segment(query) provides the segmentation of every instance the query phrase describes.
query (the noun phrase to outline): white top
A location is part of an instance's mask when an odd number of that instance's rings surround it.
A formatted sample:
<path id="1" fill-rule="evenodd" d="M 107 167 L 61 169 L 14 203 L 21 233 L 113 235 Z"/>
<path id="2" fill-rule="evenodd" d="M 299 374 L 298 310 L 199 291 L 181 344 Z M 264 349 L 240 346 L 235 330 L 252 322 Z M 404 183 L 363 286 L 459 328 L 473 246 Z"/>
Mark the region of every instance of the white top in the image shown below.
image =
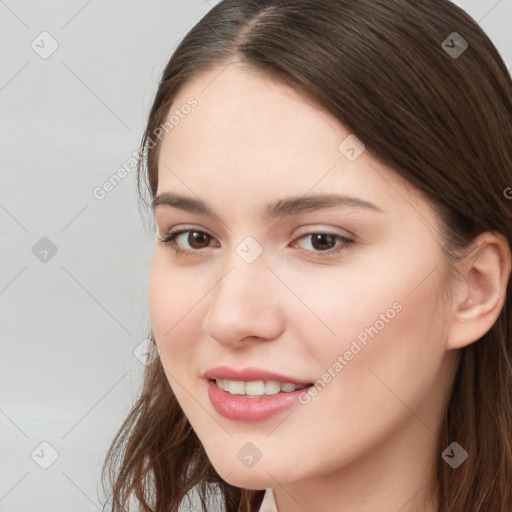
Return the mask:
<path id="1" fill-rule="evenodd" d="M 273 489 L 268 487 L 265 491 L 264 497 L 258 512 L 279 512 L 277 508 L 274 496 Z"/>

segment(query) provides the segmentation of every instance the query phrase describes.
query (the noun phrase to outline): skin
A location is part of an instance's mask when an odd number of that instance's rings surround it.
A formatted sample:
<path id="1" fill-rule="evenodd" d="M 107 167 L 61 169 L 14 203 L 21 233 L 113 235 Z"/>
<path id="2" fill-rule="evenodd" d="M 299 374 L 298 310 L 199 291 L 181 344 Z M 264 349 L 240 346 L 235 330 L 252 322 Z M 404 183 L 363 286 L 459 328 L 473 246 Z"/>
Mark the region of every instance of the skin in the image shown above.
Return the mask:
<path id="1" fill-rule="evenodd" d="M 355 161 L 349 161 L 337 147 L 351 133 L 333 117 L 291 89 L 235 62 L 198 75 L 181 90 L 170 111 L 180 108 L 193 95 L 199 104 L 163 138 L 159 159 L 158 193 L 170 191 L 207 202 L 213 217 L 165 206 L 154 209 L 159 235 L 178 227 L 211 235 L 195 245 L 188 233 L 177 238 L 178 247 L 197 253 L 187 256 L 174 253 L 172 247 L 156 240 L 150 278 L 149 305 L 152 328 L 171 387 L 219 475 L 232 485 L 253 489 L 273 488 L 279 511 L 378 512 L 437 511 L 435 503 L 421 504 L 422 492 L 431 480 L 440 454 L 437 445 L 438 427 L 447 404 L 460 349 L 488 332 L 500 312 L 510 271 L 510 252 L 506 241 L 487 233 L 478 238 L 476 248 L 461 264 L 459 282 L 450 288 L 442 273 L 447 263 L 443 255 L 436 212 L 422 194 L 365 150 Z M 298 405 L 266 420 L 252 423 L 229 420 L 218 414 L 209 400 L 202 372 L 219 365 L 263 368 L 314 383 L 348 350 L 356 336 L 377 321 L 395 303 L 402 309 L 355 355 L 307 405 Z M 352 207 L 337 207 L 269 220 L 260 215 L 266 205 L 290 196 L 310 196 L 324 193 L 349 194 L 375 204 L 382 212 Z M 253 263 L 246 263 L 235 250 L 247 236 L 252 236 L 264 251 Z M 328 255 L 342 243 L 336 238 L 324 246 L 313 243 L 311 233 L 339 234 L 355 241 L 336 255 Z M 236 456 L 247 442 L 254 443 L 263 457 L 249 469 Z"/>

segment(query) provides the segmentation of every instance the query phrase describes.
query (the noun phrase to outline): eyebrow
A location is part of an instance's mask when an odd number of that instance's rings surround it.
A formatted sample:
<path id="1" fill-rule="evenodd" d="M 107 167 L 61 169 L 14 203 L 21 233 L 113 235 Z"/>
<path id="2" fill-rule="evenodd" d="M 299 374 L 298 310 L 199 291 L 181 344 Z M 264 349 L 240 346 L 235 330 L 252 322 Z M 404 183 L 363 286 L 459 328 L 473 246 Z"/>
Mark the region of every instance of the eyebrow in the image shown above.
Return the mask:
<path id="1" fill-rule="evenodd" d="M 269 219 L 285 216 L 298 215 L 296 214 L 311 212 L 334 207 L 352 207 L 374 211 L 383 213 L 383 210 L 374 204 L 358 197 L 346 195 L 324 194 L 322 195 L 296 196 L 279 200 L 266 206 L 263 211 L 263 216 Z M 190 197 L 183 196 L 169 192 L 164 192 L 159 194 L 153 199 L 152 204 L 153 211 L 162 207 L 171 207 L 181 209 L 193 213 L 215 216 L 211 208 L 201 200 Z"/>

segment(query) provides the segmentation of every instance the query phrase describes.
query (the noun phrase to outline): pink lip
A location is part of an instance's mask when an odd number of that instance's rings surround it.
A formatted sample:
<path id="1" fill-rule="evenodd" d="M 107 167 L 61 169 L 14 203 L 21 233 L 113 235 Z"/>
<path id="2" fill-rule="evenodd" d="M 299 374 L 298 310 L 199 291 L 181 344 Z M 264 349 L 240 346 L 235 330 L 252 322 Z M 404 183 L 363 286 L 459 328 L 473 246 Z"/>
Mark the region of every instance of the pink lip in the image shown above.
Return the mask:
<path id="1" fill-rule="evenodd" d="M 307 390 L 302 389 L 291 392 L 282 392 L 272 395 L 265 395 L 258 398 L 251 398 L 241 395 L 232 395 L 217 386 L 214 380 L 219 379 L 235 380 L 248 382 L 262 380 L 267 381 L 272 380 L 283 383 L 292 383 L 298 385 L 310 384 L 306 381 L 301 381 L 291 377 L 256 368 L 249 368 L 238 370 L 225 366 L 220 366 L 207 371 L 202 375 L 207 381 L 207 389 L 210 401 L 217 412 L 227 418 L 232 420 L 252 422 L 265 420 L 271 416 L 299 403 L 299 395 Z"/>
<path id="2" fill-rule="evenodd" d="M 282 392 L 272 395 L 267 395 L 256 398 L 251 398 L 241 395 L 232 395 L 217 386 L 214 381 L 207 381 L 207 388 L 210 401 L 217 412 L 223 416 L 231 420 L 250 422 L 261 421 L 290 407 L 299 403 L 299 394 L 307 391 L 307 388 L 298 390 L 291 392 Z"/>
<path id="3" fill-rule="evenodd" d="M 272 380 L 283 383 L 290 383 L 298 385 L 311 384 L 307 381 L 302 381 L 289 376 L 283 375 L 262 369 L 254 368 L 248 368 L 240 370 L 235 369 L 225 366 L 219 366 L 208 370 L 201 376 L 207 380 L 220 379 L 224 379 L 242 381 L 248 382 L 261 380 L 266 381 Z"/>

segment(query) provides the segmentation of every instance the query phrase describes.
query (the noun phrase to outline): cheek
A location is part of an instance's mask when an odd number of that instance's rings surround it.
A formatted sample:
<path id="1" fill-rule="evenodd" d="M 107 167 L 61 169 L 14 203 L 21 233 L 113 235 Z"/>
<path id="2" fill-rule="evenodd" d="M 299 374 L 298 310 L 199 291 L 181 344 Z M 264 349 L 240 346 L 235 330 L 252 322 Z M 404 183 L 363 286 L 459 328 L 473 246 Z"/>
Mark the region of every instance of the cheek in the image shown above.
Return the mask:
<path id="1" fill-rule="evenodd" d="M 171 267 L 165 259 L 165 255 L 159 254 L 155 251 L 150 274 L 148 294 L 148 302 L 151 324 L 157 345 L 161 351 L 161 356 L 164 363 L 174 361 L 170 354 L 178 354 L 181 359 L 194 349 L 193 337 L 198 335 L 193 325 L 198 326 L 197 317 L 205 303 L 205 286 L 192 265 L 186 268 Z"/>
<path id="2" fill-rule="evenodd" d="M 301 358 L 308 361 L 316 380 L 314 388 L 317 392 L 304 400 L 304 408 L 286 422 L 290 433 L 290 444 L 295 439 L 298 452 L 303 443 L 307 444 L 311 432 L 303 428 L 304 421 L 313 420 L 317 439 L 315 461 L 327 461 L 334 469 L 342 456 L 349 459 L 373 443 L 377 443 L 411 419 L 411 410 L 420 413 L 423 409 L 430 413 L 435 407 L 436 388 L 444 352 L 443 340 L 444 320 L 439 317 L 435 273 L 422 282 L 416 277 L 426 271 L 403 267 L 398 280 L 395 273 L 382 273 L 379 277 L 354 279 L 347 276 L 336 280 L 319 278 L 305 280 L 294 290 L 309 307 L 309 311 L 298 301 L 293 302 L 295 314 L 291 322 L 303 348 L 297 352 Z M 332 334 L 326 325 L 337 334 Z"/>
<path id="3" fill-rule="evenodd" d="M 167 249 L 155 248 L 150 274 L 148 294 L 148 303 L 153 329 L 165 334 L 187 316 L 188 311 L 203 298 L 206 290 L 194 266 L 180 267 L 172 265 L 168 260 Z"/>
<path id="4" fill-rule="evenodd" d="M 430 276 L 425 277 L 435 265 L 415 267 L 395 259 L 393 264 L 374 273 L 366 271 L 340 271 L 336 273 L 324 271 L 311 275 L 305 274 L 301 280 L 295 280 L 294 291 L 303 303 L 291 297 L 287 308 L 294 331 L 307 347 L 307 352 L 314 366 L 314 372 L 329 382 L 343 372 L 344 390 L 348 387 L 355 393 L 363 392 L 367 378 L 377 380 L 376 374 L 399 390 L 409 387 L 408 382 L 418 382 L 435 378 L 445 351 L 444 336 L 447 317 L 440 312 L 439 297 L 439 269 L 434 270 Z M 291 283 L 293 278 L 290 273 L 284 280 Z"/>
<path id="5" fill-rule="evenodd" d="M 160 359 L 168 381 L 177 400 L 187 416 L 194 418 L 201 414 L 201 409 L 197 410 L 197 401 L 191 398 L 191 393 L 196 394 L 199 390 L 192 391 L 194 386 L 198 385 L 197 376 L 199 372 L 197 365 L 198 343 L 199 335 L 198 328 L 201 324 L 198 315 L 202 315 L 205 304 L 204 297 L 206 290 L 192 270 L 192 266 L 185 269 L 172 268 L 162 254 L 155 254 L 152 264 L 149 283 L 148 301 L 151 324 L 156 343 L 160 351 Z"/>

